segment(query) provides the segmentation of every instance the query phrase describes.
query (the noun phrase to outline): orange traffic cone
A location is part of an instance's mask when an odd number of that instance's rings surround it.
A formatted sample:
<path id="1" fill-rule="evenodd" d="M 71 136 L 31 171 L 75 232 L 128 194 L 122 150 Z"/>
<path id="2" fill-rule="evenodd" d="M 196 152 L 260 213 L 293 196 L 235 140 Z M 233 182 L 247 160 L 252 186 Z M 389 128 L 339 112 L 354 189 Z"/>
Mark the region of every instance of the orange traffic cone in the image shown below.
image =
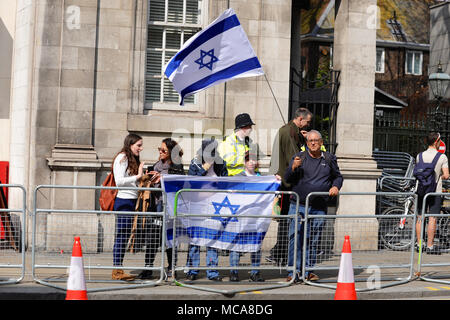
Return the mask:
<path id="1" fill-rule="evenodd" d="M 334 300 L 357 300 L 356 292 L 355 288 L 353 268 L 352 263 L 352 255 L 350 242 L 350 238 L 347 234 L 344 241 L 339 270 L 338 281 L 336 290 Z"/>
<path id="2" fill-rule="evenodd" d="M 80 241 L 80 237 L 75 237 L 74 242 L 72 253 L 69 275 L 67 283 L 67 287 L 66 300 L 87 300 L 87 293 L 84 274 L 84 268 Z"/>

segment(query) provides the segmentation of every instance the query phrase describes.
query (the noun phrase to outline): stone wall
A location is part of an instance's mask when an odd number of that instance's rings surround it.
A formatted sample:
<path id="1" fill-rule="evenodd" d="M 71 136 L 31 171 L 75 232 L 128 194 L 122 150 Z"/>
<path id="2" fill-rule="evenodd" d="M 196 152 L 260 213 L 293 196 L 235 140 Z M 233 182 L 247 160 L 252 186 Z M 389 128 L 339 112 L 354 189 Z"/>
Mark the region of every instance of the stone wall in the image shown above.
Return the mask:
<path id="1" fill-rule="evenodd" d="M 144 136 L 144 149 L 141 159 L 153 164 L 158 158 L 157 148 L 163 138 L 172 136 L 180 142 L 185 152 L 184 163 L 188 165 L 204 134 L 218 136 L 233 131 L 235 114 L 249 112 L 256 124 L 253 138 L 261 144 L 263 152 L 270 155 L 274 134 L 282 124 L 282 119 L 265 77 L 241 79 L 211 88 L 199 94 L 199 104 L 191 108 L 172 106 L 143 110 L 147 31 L 147 0 L 40 0 L 34 1 L 18 0 L 15 52 L 11 121 L 11 182 L 25 185 L 29 192 L 27 205 L 31 208 L 34 188 L 38 185 L 55 184 L 71 186 L 88 185 L 100 185 L 111 164 L 111 160 L 121 147 L 125 136 L 132 131 Z M 290 42 L 290 0 L 250 1 L 236 0 L 232 4 L 255 50 L 286 119 L 288 114 Z M 63 209 L 74 208 L 91 210 L 98 208 L 95 192 L 43 189 L 38 192 L 37 203 L 40 208 Z M 86 230 L 74 230 L 62 222 L 61 214 L 53 214 L 48 220 L 45 214 L 37 219 L 38 236 L 36 245 L 54 247 L 53 240 L 44 236 L 55 229 L 67 235 L 64 241 L 71 245 L 72 235 L 91 231 L 101 227 L 102 221 L 95 216 L 85 224 Z M 205 27 L 227 8 L 227 1 L 201 1 Z M 20 207 L 20 196 L 12 194 L 12 207 Z M 31 231 L 31 219 L 28 225 Z"/>

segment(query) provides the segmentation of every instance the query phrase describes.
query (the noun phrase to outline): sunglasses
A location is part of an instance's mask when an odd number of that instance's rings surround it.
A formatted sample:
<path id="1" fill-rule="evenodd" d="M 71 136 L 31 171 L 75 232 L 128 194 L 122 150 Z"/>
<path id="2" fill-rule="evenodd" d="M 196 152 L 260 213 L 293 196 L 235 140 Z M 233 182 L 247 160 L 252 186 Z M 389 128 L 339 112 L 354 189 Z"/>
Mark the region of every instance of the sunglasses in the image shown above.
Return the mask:
<path id="1" fill-rule="evenodd" d="M 163 149 L 160 147 L 158 147 L 158 151 L 162 153 L 167 154 L 169 151 L 165 149 Z"/>

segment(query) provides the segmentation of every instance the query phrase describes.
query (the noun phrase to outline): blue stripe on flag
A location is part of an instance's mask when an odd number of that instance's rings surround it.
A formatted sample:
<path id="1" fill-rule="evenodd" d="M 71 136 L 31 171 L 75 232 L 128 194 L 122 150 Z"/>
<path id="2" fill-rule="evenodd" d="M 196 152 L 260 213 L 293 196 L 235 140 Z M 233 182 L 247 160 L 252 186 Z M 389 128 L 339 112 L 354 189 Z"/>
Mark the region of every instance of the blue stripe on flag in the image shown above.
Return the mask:
<path id="1" fill-rule="evenodd" d="M 169 78 L 172 73 L 177 69 L 182 62 L 189 54 L 200 46 L 204 43 L 218 35 L 230 29 L 240 25 L 240 22 L 235 14 L 221 21 L 207 29 L 195 39 L 185 48 L 176 54 L 167 66 L 165 72 L 166 76 Z"/>
<path id="2" fill-rule="evenodd" d="M 200 89 L 207 87 L 212 84 L 220 80 L 232 78 L 237 75 L 254 69 L 261 68 L 261 66 L 257 57 L 254 57 L 235 64 L 225 69 L 218 72 L 212 74 L 194 83 L 182 90 L 180 94 L 183 100 L 185 96 Z"/>
<path id="3" fill-rule="evenodd" d="M 279 183 L 249 183 L 245 182 L 239 183 L 240 182 L 217 181 L 205 181 L 183 180 L 173 180 L 169 181 L 164 181 L 165 193 L 176 192 L 182 189 L 219 189 L 216 191 L 223 190 L 241 190 L 264 191 L 276 191 L 279 187 Z"/>
<path id="4" fill-rule="evenodd" d="M 267 232 L 250 232 L 238 233 L 201 227 L 195 226 L 197 227 L 181 228 L 176 228 L 177 237 L 188 236 L 192 239 L 194 238 L 201 239 L 214 240 L 226 243 L 234 244 L 247 245 L 256 245 L 260 244 L 263 240 Z M 167 229 L 167 239 L 172 242 L 173 239 L 173 229 Z"/>

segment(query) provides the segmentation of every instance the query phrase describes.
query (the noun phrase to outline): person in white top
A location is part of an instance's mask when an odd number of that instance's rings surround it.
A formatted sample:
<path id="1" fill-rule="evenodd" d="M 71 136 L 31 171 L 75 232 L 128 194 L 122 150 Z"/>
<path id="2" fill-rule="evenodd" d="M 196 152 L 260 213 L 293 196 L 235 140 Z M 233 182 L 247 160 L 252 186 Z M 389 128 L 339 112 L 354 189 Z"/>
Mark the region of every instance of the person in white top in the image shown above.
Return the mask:
<path id="1" fill-rule="evenodd" d="M 438 152 L 438 148 L 441 141 L 439 132 L 432 132 L 426 137 L 426 142 L 428 146 L 428 149 L 422 153 L 423 163 L 431 163 Z M 446 155 L 442 154 L 436 164 L 435 169 L 435 175 L 437 183 L 436 192 L 442 192 L 442 180 L 445 180 L 449 179 L 449 174 L 448 159 Z M 433 246 L 436 227 L 436 217 L 429 217 L 427 229 L 427 246 L 425 250 L 426 254 L 440 254 L 440 249 Z M 426 208 L 429 214 L 439 214 L 442 206 L 442 197 L 436 196 L 429 196 L 427 201 Z M 419 242 L 422 217 L 420 216 L 423 202 L 423 197 L 418 197 L 418 210 L 419 216 L 416 223 L 416 228 L 417 242 Z M 419 160 L 419 154 L 416 160 L 416 164 Z M 417 245 L 416 246 L 416 250 L 418 250 Z"/>
<path id="2" fill-rule="evenodd" d="M 124 144 L 120 152 L 114 157 L 112 169 L 117 187 L 129 187 L 136 188 L 138 183 L 144 174 L 144 167 L 145 163 L 140 161 L 139 156 L 143 149 L 143 139 L 138 135 L 134 134 L 130 134 L 124 139 Z M 128 215 L 116 215 L 116 220 L 115 237 L 113 251 L 113 265 L 117 268 L 112 271 L 112 280 L 133 280 L 135 277 L 124 272 L 122 268 L 126 245 L 130 236 L 133 220 L 133 214 Z M 119 190 L 116 197 L 113 211 L 135 211 L 136 204 L 138 196 L 138 190 L 129 189 L 131 190 Z"/>

